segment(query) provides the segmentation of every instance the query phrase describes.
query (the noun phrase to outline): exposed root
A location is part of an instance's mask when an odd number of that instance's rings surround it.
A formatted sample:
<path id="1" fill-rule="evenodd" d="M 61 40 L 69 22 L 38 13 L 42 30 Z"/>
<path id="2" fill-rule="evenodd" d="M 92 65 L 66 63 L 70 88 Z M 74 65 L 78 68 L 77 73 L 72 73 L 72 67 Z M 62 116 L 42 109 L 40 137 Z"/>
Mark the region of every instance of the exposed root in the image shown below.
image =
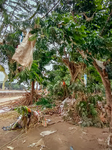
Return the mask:
<path id="1" fill-rule="evenodd" d="M 23 105 L 28 106 L 32 104 L 31 97 L 31 93 L 28 93 L 28 92 L 24 94 L 22 98 L 21 98 L 17 101 L 13 103 L 13 106 L 25 106 Z M 33 97 L 34 102 L 36 102 L 40 97 L 41 99 L 41 95 L 37 94 L 39 93 L 34 92 Z"/>

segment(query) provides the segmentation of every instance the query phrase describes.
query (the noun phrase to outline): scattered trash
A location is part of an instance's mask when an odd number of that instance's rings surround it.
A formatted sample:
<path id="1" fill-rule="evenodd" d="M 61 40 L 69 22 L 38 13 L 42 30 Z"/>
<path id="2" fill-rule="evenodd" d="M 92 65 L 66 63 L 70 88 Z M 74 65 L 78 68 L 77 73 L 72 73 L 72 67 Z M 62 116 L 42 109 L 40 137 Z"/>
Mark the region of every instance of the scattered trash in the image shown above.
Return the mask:
<path id="1" fill-rule="evenodd" d="M 72 146 L 71 145 L 70 150 L 74 150 Z"/>
<path id="2" fill-rule="evenodd" d="M 51 122 L 51 120 L 49 119 L 47 119 L 47 123 Z"/>
<path id="3" fill-rule="evenodd" d="M 47 127 L 48 123 L 52 121 L 49 119 L 43 119 L 42 121 L 42 125 L 45 127 Z"/>
<path id="4" fill-rule="evenodd" d="M 7 112 L 11 109 L 7 107 L 5 107 L 1 109 L 0 112 L 1 113 Z"/>
<path id="5" fill-rule="evenodd" d="M 67 105 L 69 107 L 73 105 L 75 103 L 76 99 L 74 99 L 66 98 L 61 104 L 59 110 L 60 114 L 62 115 L 66 114 L 64 112 L 64 106 Z"/>
<path id="6" fill-rule="evenodd" d="M 36 143 L 33 143 L 29 145 L 29 147 L 33 147 L 36 146 Z"/>
<path id="7" fill-rule="evenodd" d="M 31 122 L 32 118 L 35 120 L 32 120 L 37 122 L 35 123 L 40 122 L 42 122 L 43 117 L 41 113 L 42 112 L 37 111 L 39 112 L 35 111 L 32 110 L 26 106 L 20 106 L 22 107 L 17 107 L 18 114 L 19 112 L 21 114 L 17 120 L 17 121 L 11 124 L 10 125 L 10 126 L 5 127 L 1 128 L 5 131 L 18 129 L 17 128 L 21 129 L 20 128 L 28 129 L 29 125 Z M 47 121 L 46 124 L 44 122 L 44 126 L 47 126 Z"/>
<path id="8" fill-rule="evenodd" d="M 74 99 L 66 98 L 62 103 L 63 106 L 66 102 L 67 104 L 68 105 L 73 105 L 75 103 L 76 99 Z"/>
<path id="9" fill-rule="evenodd" d="M 7 145 L 7 149 L 14 150 L 14 147 L 8 146 Z"/>
<path id="10" fill-rule="evenodd" d="M 73 129 L 77 130 L 77 128 L 75 127 L 69 127 L 69 130 L 75 130 Z"/>
<path id="11" fill-rule="evenodd" d="M 39 134 L 44 137 L 44 136 L 52 134 L 56 132 L 57 131 L 44 131 Z"/>
<path id="12" fill-rule="evenodd" d="M 81 132 L 86 135 L 88 134 L 86 132 Z"/>
<path id="13" fill-rule="evenodd" d="M 98 138 L 98 142 L 100 145 L 104 145 L 104 141 L 105 142 L 103 138 L 102 139 Z"/>
<path id="14" fill-rule="evenodd" d="M 78 124 L 82 124 L 83 121 L 79 121 Z"/>
<path id="15" fill-rule="evenodd" d="M 10 130 L 10 126 L 4 127 L 3 125 L 2 129 L 5 131 L 9 131 Z"/>
<path id="16" fill-rule="evenodd" d="M 45 146 L 43 139 L 40 139 L 37 143 L 33 143 L 28 146 L 29 147 L 40 147 L 40 150 L 41 150 L 46 147 Z"/>
<path id="17" fill-rule="evenodd" d="M 40 147 L 45 147 L 45 143 L 44 143 L 43 139 L 40 139 L 36 144 L 37 147 L 42 146 Z"/>
<path id="18" fill-rule="evenodd" d="M 25 139 L 22 143 L 24 144 L 26 141 Z"/>
<path id="19" fill-rule="evenodd" d="M 106 131 L 101 132 L 104 134 L 108 134 L 110 132 Z"/>
<path id="20" fill-rule="evenodd" d="M 47 120 L 45 119 L 43 120 L 42 121 L 42 125 L 45 127 L 47 127 Z"/>
<path id="21" fill-rule="evenodd" d="M 59 138 L 58 138 L 61 143 L 62 143 L 62 140 Z"/>
<path id="22" fill-rule="evenodd" d="M 109 150 L 111 150 L 112 146 L 112 133 L 110 133 L 107 139 L 107 144 L 109 149 L 110 148 Z"/>

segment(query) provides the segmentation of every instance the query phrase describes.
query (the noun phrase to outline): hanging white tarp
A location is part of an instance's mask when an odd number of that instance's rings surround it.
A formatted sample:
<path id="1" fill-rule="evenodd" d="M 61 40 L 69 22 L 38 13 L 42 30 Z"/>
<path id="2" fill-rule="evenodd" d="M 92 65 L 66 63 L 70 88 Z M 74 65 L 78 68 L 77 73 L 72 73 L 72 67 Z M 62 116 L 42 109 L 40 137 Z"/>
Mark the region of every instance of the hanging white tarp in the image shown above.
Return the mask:
<path id="1" fill-rule="evenodd" d="M 35 45 L 36 40 L 32 41 L 29 40 L 29 38 L 33 35 L 29 33 L 27 33 L 25 37 L 16 50 L 15 54 L 13 55 L 12 59 L 16 61 L 20 64 L 25 67 L 28 67 L 30 70 L 33 60 L 33 49 Z"/>

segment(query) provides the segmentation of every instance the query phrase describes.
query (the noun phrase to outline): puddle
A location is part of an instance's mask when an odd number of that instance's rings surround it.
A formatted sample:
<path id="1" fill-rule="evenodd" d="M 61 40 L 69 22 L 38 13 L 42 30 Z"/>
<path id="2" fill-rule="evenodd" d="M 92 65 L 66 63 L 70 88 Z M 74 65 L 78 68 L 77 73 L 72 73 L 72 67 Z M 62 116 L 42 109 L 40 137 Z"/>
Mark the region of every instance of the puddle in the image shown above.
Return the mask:
<path id="1" fill-rule="evenodd" d="M 2 107 L 4 108 L 0 109 L 0 113 L 8 112 L 10 109 L 9 107 Z"/>

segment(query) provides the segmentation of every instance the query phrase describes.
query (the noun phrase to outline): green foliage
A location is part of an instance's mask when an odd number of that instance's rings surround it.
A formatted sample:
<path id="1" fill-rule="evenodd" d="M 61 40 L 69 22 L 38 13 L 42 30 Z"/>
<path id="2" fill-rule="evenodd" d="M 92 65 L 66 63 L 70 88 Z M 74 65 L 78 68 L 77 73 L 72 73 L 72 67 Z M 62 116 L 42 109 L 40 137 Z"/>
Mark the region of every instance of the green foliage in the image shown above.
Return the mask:
<path id="1" fill-rule="evenodd" d="M 97 95 L 93 96 L 89 96 L 87 100 L 88 101 L 80 101 L 77 105 L 77 109 L 79 113 L 79 114 L 83 119 L 83 117 L 92 118 L 97 117 L 97 112 L 98 114 L 96 107 L 96 105 L 98 101 L 102 101 L 103 99 L 101 96 Z"/>
<path id="2" fill-rule="evenodd" d="M 55 64 L 53 65 L 53 69 L 54 70 L 50 71 L 47 72 L 48 76 L 47 81 L 48 79 L 48 86 L 47 84 L 48 91 L 51 93 L 49 93 L 52 97 L 56 99 L 56 98 L 59 99 L 57 98 L 61 99 L 63 97 L 64 93 L 64 89 L 62 85 L 63 83 L 63 79 L 66 83 L 66 90 L 68 90 L 68 86 L 70 83 L 70 75 L 66 66 L 59 64 Z"/>
<path id="3" fill-rule="evenodd" d="M 52 96 L 62 97 L 64 92 L 61 84 L 63 79 L 65 80 L 70 96 L 74 91 L 77 97 L 79 91 L 86 95 L 88 99 L 80 102 L 78 105 L 79 112 L 82 117 L 91 118 L 97 117 L 96 104 L 97 100 L 100 100 L 100 97 L 90 96 L 95 93 L 105 93 L 100 76 L 93 66 L 93 58 L 106 61 L 112 58 L 112 17 L 108 18 L 112 8 L 111 0 L 104 1 L 100 0 L 61 0 L 53 10 L 43 18 L 36 17 L 38 16 L 43 16 L 54 4 L 55 0 L 49 0 L 45 2 L 41 1 L 34 1 L 31 3 L 27 0 L 21 0 L 20 2 L 12 1 L 4 0 L 0 3 L 0 10 L 3 16 L 3 20 L 0 32 L 7 32 L 7 36 L 5 36 L 6 43 L 4 45 L 0 45 L 0 50 L 3 61 L 6 59 L 8 60 L 10 70 L 9 79 L 15 78 L 14 79 L 18 78 L 19 83 L 26 82 L 28 83 L 35 80 L 47 86 Z M 18 37 L 22 31 L 20 31 L 21 26 L 23 30 L 29 27 L 33 30 L 30 32 L 34 35 L 30 39 L 31 41 L 36 39 L 36 44 L 33 58 L 35 60 L 32 65 L 31 70 L 26 69 L 20 73 L 14 78 L 17 67 L 17 63 L 12 63 L 11 59 L 15 51 L 15 48 L 18 43 Z M 86 87 L 80 82 L 83 81 L 83 74 L 80 80 L 78 80 L 74 83 L 70 83 L 70 73 L 67 67 L 63 65 L 62 59 L 68 57 L 69 61 L 73 61 L 76 63 L 84 62 L 87 66 L 87 68 L 85 71 L 88 77 L 88 82 Z M 52 71 L 46 71 L 45 66 L 51 63 L 55 63 Z M 106 70 L 111 80 L 111 63 L 107 63 Z M 51 105 L 48 99 L 43 98 L 43 99 L 38 102 L 43 105 Z M 5 28 L 10 25 L 13 25 L 13 30 L 9 33 Z M 85 20 L 84 12 L 87 17 L 91 17 L 94 12 L 94 15 L 90 22 Z M 88 58 L 84 58 L 80 55 L 79 51 L 84 51 L 84 52 Z M 34 29 L 34 24 L 37 23 L 37 29 Z M 43 71 L 46 76 L 43 75 Z M 73 13 L 72 15 L 71 8 Z"/>
<path id="4" fill-rule="evenodd" d="M 39 69 L 38 68 L 37 61 L 33 61 L 33 63 L 30 70 L 27 69 L 27 68 L 21 72 L 16 75 L 14 79 L 18 78 L 16 79 L 18 79 L 18 83 L 27 82 L 25 83 L 29 84 L 29 80 L 32 81 L 38 81 L 40 84 L 42 82 L 41 73 Z"/>
<path id="5" fill-rule="evenodd" d="M 100 128 L 104 127 L 104 124 L 100 121 L 98 117 L 93 118 L 83 117 L 83 122 L 81 124 L 82 127 L 87 127 L 92 126 Z"/>
<path id="6" fill-rule="evenodd" d="M 53 104 L 53 103 L 52 99 L 49 97 L 43 97 L 39 99 L 40 100 L 36 102 L 36 105 L 41 105 L 43 109 L 45 106 L 47 108 L 51 108 L 56 105 Z"/>
<path id="7" fill-rule="evenodd" d="M 28 112 L 28 107 L 26 106 L 22 106 L 15 108 L 16 111 L 23 116 L 27 116 Z"/>
<path id="8" fill-rule="evenodd" d="M 12 90 L 21 90 L 25 89 L 25 86 L 21 84 L 15 83 L 6 82 L 5 85 L 6 88 Z M 2 90 L 2 83 L 0 83 L 0 87 Z"/>

